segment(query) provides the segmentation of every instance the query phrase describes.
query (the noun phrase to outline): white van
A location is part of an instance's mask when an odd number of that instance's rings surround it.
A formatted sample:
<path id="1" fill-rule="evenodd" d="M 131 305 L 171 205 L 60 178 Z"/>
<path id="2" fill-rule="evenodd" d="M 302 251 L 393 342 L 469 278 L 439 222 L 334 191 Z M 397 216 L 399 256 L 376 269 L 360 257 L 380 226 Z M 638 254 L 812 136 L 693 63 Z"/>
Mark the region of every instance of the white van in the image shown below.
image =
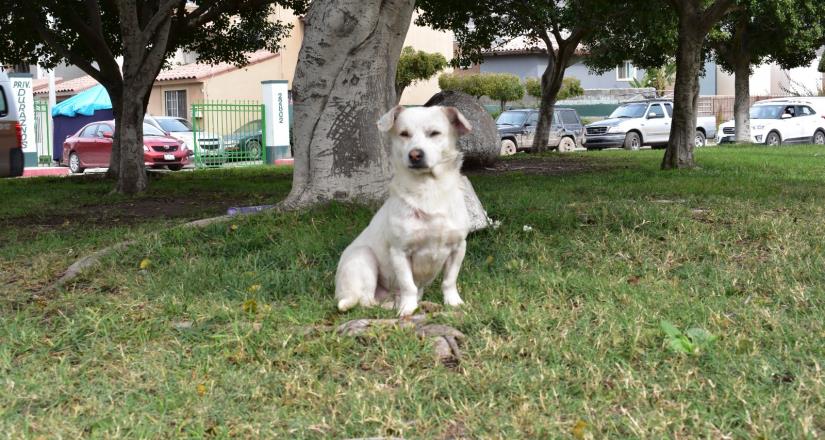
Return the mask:
<path id="1" fill-rule="evenodd" d="M 22 128 L 19 123 L 18 114 L 11 87 L 11 83 L 6 73 L 0 70 L 0 177 L 14 177 L 23 175 L 24 161 L 24 157 L 22 149 Z"/>
<path id="2" fill-rule="evenodd" d="M 825 145 L 825 97 L 790 97 L 763 100 L 757 102 L 750 108 L 751 142 L 772 145 L 776 145 L 788 143 L 810 143 L 820 145 Z M 729 121 L 720 125 L 717 137 L 717 143 L 733 142 L 735 138 L 735 121 Z"/>

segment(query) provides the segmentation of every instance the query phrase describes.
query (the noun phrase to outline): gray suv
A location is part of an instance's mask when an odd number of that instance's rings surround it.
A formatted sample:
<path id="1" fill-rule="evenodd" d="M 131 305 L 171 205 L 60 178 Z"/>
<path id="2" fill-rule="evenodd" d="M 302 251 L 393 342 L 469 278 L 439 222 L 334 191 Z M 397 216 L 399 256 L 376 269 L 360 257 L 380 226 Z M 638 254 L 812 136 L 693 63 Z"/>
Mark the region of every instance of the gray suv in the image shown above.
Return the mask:
<path id="1" fill-rule="evenodd" d="M 539 117 L 539 111 L 535 109 L 517 109 L 503 112 L 496 121 L 501 143 L 501 155 L 511 155 L 519 151 L 533 148 L 533 142 Z M 584 127 L 576 111 L 569 108 L 556 108 L 549 136 L 548 146 L 562 152 L 572 151 L 582 146 L 584 138 Z"/>

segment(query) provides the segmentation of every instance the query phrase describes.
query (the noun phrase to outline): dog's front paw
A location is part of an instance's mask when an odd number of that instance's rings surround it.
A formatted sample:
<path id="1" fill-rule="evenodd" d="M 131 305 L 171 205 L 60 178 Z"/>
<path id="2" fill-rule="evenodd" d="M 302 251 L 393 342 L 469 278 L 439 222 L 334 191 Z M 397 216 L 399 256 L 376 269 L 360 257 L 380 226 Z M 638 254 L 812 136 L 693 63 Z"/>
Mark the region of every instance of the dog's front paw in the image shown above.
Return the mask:
<path id="1" fill-rule="evenodd" d="M 412 315 L 414 311 L 418 308 L 418 302 L 416 296 L 411 298 L 402 298 L 399 303 L 398 308 L 398 315 L 402 317 L 408 316 Z"/>
<path id="2" fill-rule="evenodd" d="M 448 290 L 444 291 L 444 301 L 445 305 L 453 307 L 457 307 L 463 305 L 464 303 L 456 289 L 451 289 L 453 290 Z"/>

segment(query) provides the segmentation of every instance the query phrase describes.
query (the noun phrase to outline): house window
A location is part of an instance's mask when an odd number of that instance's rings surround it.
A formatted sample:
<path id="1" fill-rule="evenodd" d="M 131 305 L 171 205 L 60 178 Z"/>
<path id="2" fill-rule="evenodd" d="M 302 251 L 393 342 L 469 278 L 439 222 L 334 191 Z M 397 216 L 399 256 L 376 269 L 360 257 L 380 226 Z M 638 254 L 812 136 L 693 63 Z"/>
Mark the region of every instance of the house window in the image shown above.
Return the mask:
<path id="1" fill-rule="evenodd" d="M 630 61 L 626 61 L 617 67 L 617 81 L 630 81 L 634 79 L 636 74 L 636 69 Z"/>
<path id="2" fill-rule="evenodd" d="M 185 118 L 187 117 L 187 110 L 186 91 L 184 90 L 165 91 L 165 99 L 166 115 L 174 117 Z"/>

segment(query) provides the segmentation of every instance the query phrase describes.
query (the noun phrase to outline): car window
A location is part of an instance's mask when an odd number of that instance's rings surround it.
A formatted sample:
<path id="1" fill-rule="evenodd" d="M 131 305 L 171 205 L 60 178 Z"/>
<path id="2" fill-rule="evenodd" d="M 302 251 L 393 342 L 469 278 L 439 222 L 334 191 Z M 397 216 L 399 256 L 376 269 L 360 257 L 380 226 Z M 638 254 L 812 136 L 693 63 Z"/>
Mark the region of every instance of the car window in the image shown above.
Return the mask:
<path id="1" fill-rule="evenodd" d="M 564 110 L 559 112 L 561 116 L 561 120 L 563 124 L 568 125 L 580 125 L 580 122 L 575 111 L 569 110 Z"/>
<path id="2" fill-rule="evenodd" d="M 641 118 L 645 116 L 645 113 L 644 113 L 648 106 L 644 103 L 634 103 L 630 104 L 625 104 L 620 106 L 610 114 L 609 119 L 618 118 Z"/>
<path id="3" fill-rule="evenodd" d="M 537 113 L 532 113 L 529 117 L 527 121 L 527 124 L 533 126 L 537 125 L 539 117 L 539 114 Z"/>
<path id="4" fill-rule="evenodd" d="M 496 121 L 497 125 L 508 125 L 521 126 L 525 122 L 526 116 L 526 112 L 506 111 L 499 115 Z"/>
<path id="5" fill-rule="evenodd" d="M 779 119 L 784 110 L 784 108 L 780 105 L 759 105 L 751 107 L 750 112 L 750 119 Z"/>
<path id="6" fill-rule="evenodd" d="M 100 124 L 96 127 L 98 127 L 96 131 L 96 136 L 100 138 L 105 137 L 102 135 L 106 132 L 113 132 L 113 129 L 107 124 Z"/>
<path id="7" fill-rule="evenodd" d="M 80 137 L 85 138 L 92 138 L 96 137 L 97 128 L 99 124 L 93 124 L 88 126 L 84 129 L 80 135 Z"/>
<path id="8" fill-rule="evenodd" d="M 143 127 L 143 135 L 146 136 L 164 136 L 167 135 L 154 126 L 144 122 Z"/>
<path id="9" fill-rule="evenodd" d="M 811 108 L 807 106 L 797 106 L 797 115 L 802 116 L 808 116 L 815 115 L 815 111 Z"/>
<path id="10" fill-rule="evenodd" d="M 796 114 L 795 106 L 787 106 L 786 108 L 785 106 L 784 112 L 785 114 L 789 114 L 792 117 L 798 116 Z"/>
<path id="11" fill-rule="evenodd" d="M 662 104 L 654 104 L 652 105 L 651 105 L 648 111 L 649 114 L 653 114 L 657 117 L 664 117 L 665 115 L 664 111 L 661 105 Z"/>
<path id="12" fill-rule="evenodd" d="M 162 128 L 164 130 L 168 132 L 188 132 L 192 131 L 192 127 L 190 123 L 184 119 L 170 118 L 164 118 L 160 119 L 156 119 L 158 123 Z"/>
<path id="13" fill-rule="evenodd" d="M 4 89 L 0 86 L 0 117 L 2 117 L 7 116 L 8 112 L 8 105 Z"/>
<path id="14" fill-rule="evenodd" d="M 673 113 L 673 107 L 671 103 L 665 103 L 664 106 L 667 112 L 668 117 L 672 117 Z"/>

